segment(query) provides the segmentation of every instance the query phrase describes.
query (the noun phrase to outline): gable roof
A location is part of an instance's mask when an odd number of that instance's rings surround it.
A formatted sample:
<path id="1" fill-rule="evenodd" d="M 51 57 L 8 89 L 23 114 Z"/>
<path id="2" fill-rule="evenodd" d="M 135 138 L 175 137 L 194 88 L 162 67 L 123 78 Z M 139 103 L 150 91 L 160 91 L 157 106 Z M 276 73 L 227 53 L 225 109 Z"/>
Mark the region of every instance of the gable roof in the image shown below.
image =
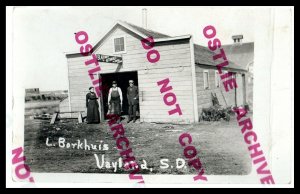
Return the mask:
<path id="1" fill-rule="evenodd" d="M 143 28 L 127 22 L 122 22 L 125 23 L 130 26 L 137 31 L 138 31 L 143 34 L 147 36 L 147 37 L 151 36 L 155 39 L 164 38 L 170 38 L 171 36 L 163 34 L 158 32 Z"/>
<path id="2" fill-rule="evenodd" d="M 191 35 L 177 36 L 171 36 L 147 29 L 143 28 L 127 22 L 123 21 L 117 21 L 109 31 L 95 44 L 94 48 L 94 52 L 101 44 L 110 33 L 115 29 L 120 26 L 128 30 L 141 37 L 142 38 L 147 38 L 151 35 L 153 37 L 155 42 L 159 42 L 176 40 L 187 39 L 191 38 Z M 194 48 L 195 64 L 199 65 L 216 66 L 217 64 L 213 59 L 214 52 L 210 51 L 208 48 L 195 44 L 194 43 Z M 245 71 L 246 70 L 242 67 L 235 64 L 231 61 L 229 61 L 229 64 L 226 68 Z M 78 55 L 80 53 L 76 52 L 74 53 L 70 52 L 72 53 L 67 53 L 66 56 L 74 55 Z"/>
<path id="3" fill-rule="evenodd" d="M 109 35 L 112 32 L 118 27 L 122 27 L 132 32 L 140 37 L 141 37 L 141 39 L 150 37 L 151 36 L 153 37 L 155 42 L 159 42 L 177 40 L 189 38 L 192 36 L 190 35 L 176 36 L 172 36 L 166 35 L 164 34 L 140 27 L 130 23 L 118 20 L 103 37 L 98 41 L 97 42 L 93 48 L 94 52 Z M 79 55 L 81 54 L 77 51 L 73 51 L 75 52 L 66 52 L 65 55 L 68 56 Z"/>
<path id="4" fill-rule="evenodd" d="M 238 65 L 244 67 L 242 68 L 247 69 L 249 64 L 253 62 L 254 60 L 254 42 L 249 42 L 247 43 L 238 43 L 227 45 L 223 45 L 224 50 L 228 59 L 232 61 Z"/>
<path id="5" fill-rule="evenodd" d="M 207 48 L 203 46 L 195 44 L 194 43 L 194 48 L 195 64 L 198 65 L 216 66 L 218 64 L 217 62 L 213 60 L 213 55 L 215 55 L 215 53 L 211 51 Z M 237 65 L 233 62 L 227 57 L 227 54 L 225 50 L 226 56 L 228 59 L 229 65 L 223 68 L 226 69 L 239 70 L 246 71 L 246 69 L 242 66 Z"/>

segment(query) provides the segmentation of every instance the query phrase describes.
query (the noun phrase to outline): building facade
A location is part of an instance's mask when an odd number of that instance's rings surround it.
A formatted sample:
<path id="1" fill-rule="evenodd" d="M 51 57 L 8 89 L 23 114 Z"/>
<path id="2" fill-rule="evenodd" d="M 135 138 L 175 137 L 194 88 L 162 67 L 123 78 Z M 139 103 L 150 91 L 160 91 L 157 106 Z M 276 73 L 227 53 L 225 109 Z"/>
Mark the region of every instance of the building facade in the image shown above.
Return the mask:
<path id="1" fill-rule="evenodd" d="M 99 100 L 100 106 L 101 120 L 105 120 L 105 114 L 107 110 L 107 93 L 112 81 L 116 80 L 123 93 L 123 114 L 127 114 L 127 107 L 126 90 L 128 86 L 128 80 L 133 79 L 139 89 L 139 114 L 141 122 L 193 123 L 199 121 L 199 116 L 203 109 L 212 105 L 211 94 L 215 93 L 223 107 L 230 106 L 238 106 L 246 104 L 246 97 L 245 93 L 246 89 L 245 79 L 246 69 L 231 62 L 225 70 L 233 73 L 237 80 L 238 88 L 229 92 L 225 92 L 224 88 L 221 84 L 217 73 L 216 64 L 212 59 L 213 53 L 206 48 L 202 46 L 194 44 L 191 35 L 173 37 L 139 27 L 129 23 L 118 21 L 94 47 L 93 53 L 100 55 L 117 56 L 122 58 L 122 63 L 115 63 L 99 62 L 101 70 L 98 76 L 102 81 L 102 92 L 103 94 Z M 85 98 L 89 88 L 92 84 L 89 76 L 87 72 L 90 67 L 83 65 L 88 58 L 77 53 L 66 53 L 68 67 L 69 89 L 69 97 L 70 111 L 83 111 L 86 109 L 85 104 Z M 182 115 L 175 114 L 171 115 L 167 114 L 170 108 L 164 104 L 163 97 L 157 82 L 165 78 L 169 78 L 174 92 L 181 107 Z M 141 40 L 150 36 L 154 38 L 155 44 L 154 48 L 160 53 L 160 60 L 156 63 L 150 63 L 147 59 L 147 52 L 141 44 Z"/>

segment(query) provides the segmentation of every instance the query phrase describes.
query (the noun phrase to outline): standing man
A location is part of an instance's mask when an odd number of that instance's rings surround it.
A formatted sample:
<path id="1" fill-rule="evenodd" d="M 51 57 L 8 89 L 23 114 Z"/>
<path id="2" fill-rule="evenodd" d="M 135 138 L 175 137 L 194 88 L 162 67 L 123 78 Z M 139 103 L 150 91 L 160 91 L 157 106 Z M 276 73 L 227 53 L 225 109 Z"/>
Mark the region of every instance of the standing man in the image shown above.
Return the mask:
<path id="1" fill-rule="evenodd" d="M 121 114 L 121 111 L 122 107 L 123 97 L 121 89 L 118 86 L 117 88 L 117 83 L 118 82 L 114 81 L 112 82 L 112 86 L 109 91 L 108 99 L 108 103 L 110 106 L 111 107 L 110 114 L 118 115 L 120 118 Z"/>
<path id="2" fill-rule="evenodd" d="M 138 92 L 138 87 L 134 85 L 134 81 L 133 80 L 129 80 L 129 87 L 127 89 L 127 96 L 129 108 L 128 112 L 129 116 L 129 118 L 127 122 L 128 123 L 133 120 L 133 124 L 136 120 L 136 113 L 138 102 L 139 97 Z"/>

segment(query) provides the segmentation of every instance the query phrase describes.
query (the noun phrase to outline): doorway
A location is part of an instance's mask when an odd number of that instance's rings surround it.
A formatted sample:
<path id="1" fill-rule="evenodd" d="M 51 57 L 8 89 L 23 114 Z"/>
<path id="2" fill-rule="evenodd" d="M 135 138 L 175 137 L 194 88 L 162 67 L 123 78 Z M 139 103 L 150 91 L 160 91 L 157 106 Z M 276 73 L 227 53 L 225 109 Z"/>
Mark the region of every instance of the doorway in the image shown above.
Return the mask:
<path id="1" fill-rule="evenodd" d="M 102 85 L 103 103 L 104 119 L 107 119 L 106 115 L 108 111 L 108 96 L 109 90 L 112 86 L 112 81 L 116 81 L 117 83 L 117 87 L 121 88 L 123 99 L 123 103 L 121 115 L 128 115 L 128 106 L 127 93 L 127 89 L 129 86 L 129 80 L 133 80 L 136 86 L 138 86 L 138 80 L 137 71 L 133 71 L 135 72 L 128 72 L 101 74 L 100 73 L 102 80 Z M 139 103 L 137 110 L 139 114 L 139 109 Z"/>

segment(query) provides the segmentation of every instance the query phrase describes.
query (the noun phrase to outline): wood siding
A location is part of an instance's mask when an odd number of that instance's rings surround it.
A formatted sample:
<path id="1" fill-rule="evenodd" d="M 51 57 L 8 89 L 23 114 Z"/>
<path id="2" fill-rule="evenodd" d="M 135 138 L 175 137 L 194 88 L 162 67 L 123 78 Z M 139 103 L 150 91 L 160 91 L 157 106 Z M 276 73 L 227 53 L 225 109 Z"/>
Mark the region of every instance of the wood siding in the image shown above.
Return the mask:
<path id="1" fill-rule="evenodd" d="M 139 38 L 124 28 L 118 27 L 113 31 L 95 51 L 96 54 L 113 55 L 113 38 L 117 36 L 125 36 L 126 46 L 126 53 L 122 54 L 123 60 L 123 65 L 117 72 L 137 71 L 138 75 L 140 106 L 140 118 L 141 122 L 164 122 L 187 123 L 194 122 L 193 111 L 191 57 L 189 39 L 164 43 L 157 43 L 154 48 L 160 52 L 160 59 L 157 63 L 153 64 L 148 61 L 146 56 L 147 52 L 142 46 Z M 68 58 L 68 63 L 71 107 L 72 111 L 81 111 L 85 110 L 85 96 L 92 83 L 88 74 L 88 70 L 96 66 L 85 66 L 84 61 L 92 57 L 78 57 Z M 156 82 L 169 77 L 174 93 L 177 95 L 177 101 L 180 105 L 183 113 L 181 116 L 175 115 L 169 115 L 168 111 L 175 108 L 175 106 L 166 106 L 163 101 L 163 96 L 160 92 L 160 88 Z M 99 63 L 101 68 L 100 73 L 115 73 L 118 68 L 118 64 L 108 63 Z"/>
<path id="2" fill-rule="evenodd" d="M 198 107 L 199 115 L 202 111 L 202 108 L 207 108 L 212 105 L 212 99 L 211 92 L 216 93 L 218 99 L 220 104 L 224 107 L 226 107 L 226 102 L 228 106 L 234 106 L 235 104 L 235 93 L 233 89 L 228 92 L 225 91 L 222 81 L 220 83 L 220 87 L 216 87 L 215 80 L 215 70 L 217 69 L 204 67 L 197 65 L 196 68 L 196 81 L 197 91 L 198 103 Z M 208 70 L 209 76 L 209 89 L 204 89 L 204 81 L 203 72 L 204 70 Z M 241 81 L 237 81 L 238 87 L 242 87 Z M 242 89 L 236 91 L 240 93 L 243 90 Z M 238 80 L 242 78 L 240 77 L 242 76 L 238 77 Z M 242 96 L 242 92 L 241 94 L 238 96 Z"/>

